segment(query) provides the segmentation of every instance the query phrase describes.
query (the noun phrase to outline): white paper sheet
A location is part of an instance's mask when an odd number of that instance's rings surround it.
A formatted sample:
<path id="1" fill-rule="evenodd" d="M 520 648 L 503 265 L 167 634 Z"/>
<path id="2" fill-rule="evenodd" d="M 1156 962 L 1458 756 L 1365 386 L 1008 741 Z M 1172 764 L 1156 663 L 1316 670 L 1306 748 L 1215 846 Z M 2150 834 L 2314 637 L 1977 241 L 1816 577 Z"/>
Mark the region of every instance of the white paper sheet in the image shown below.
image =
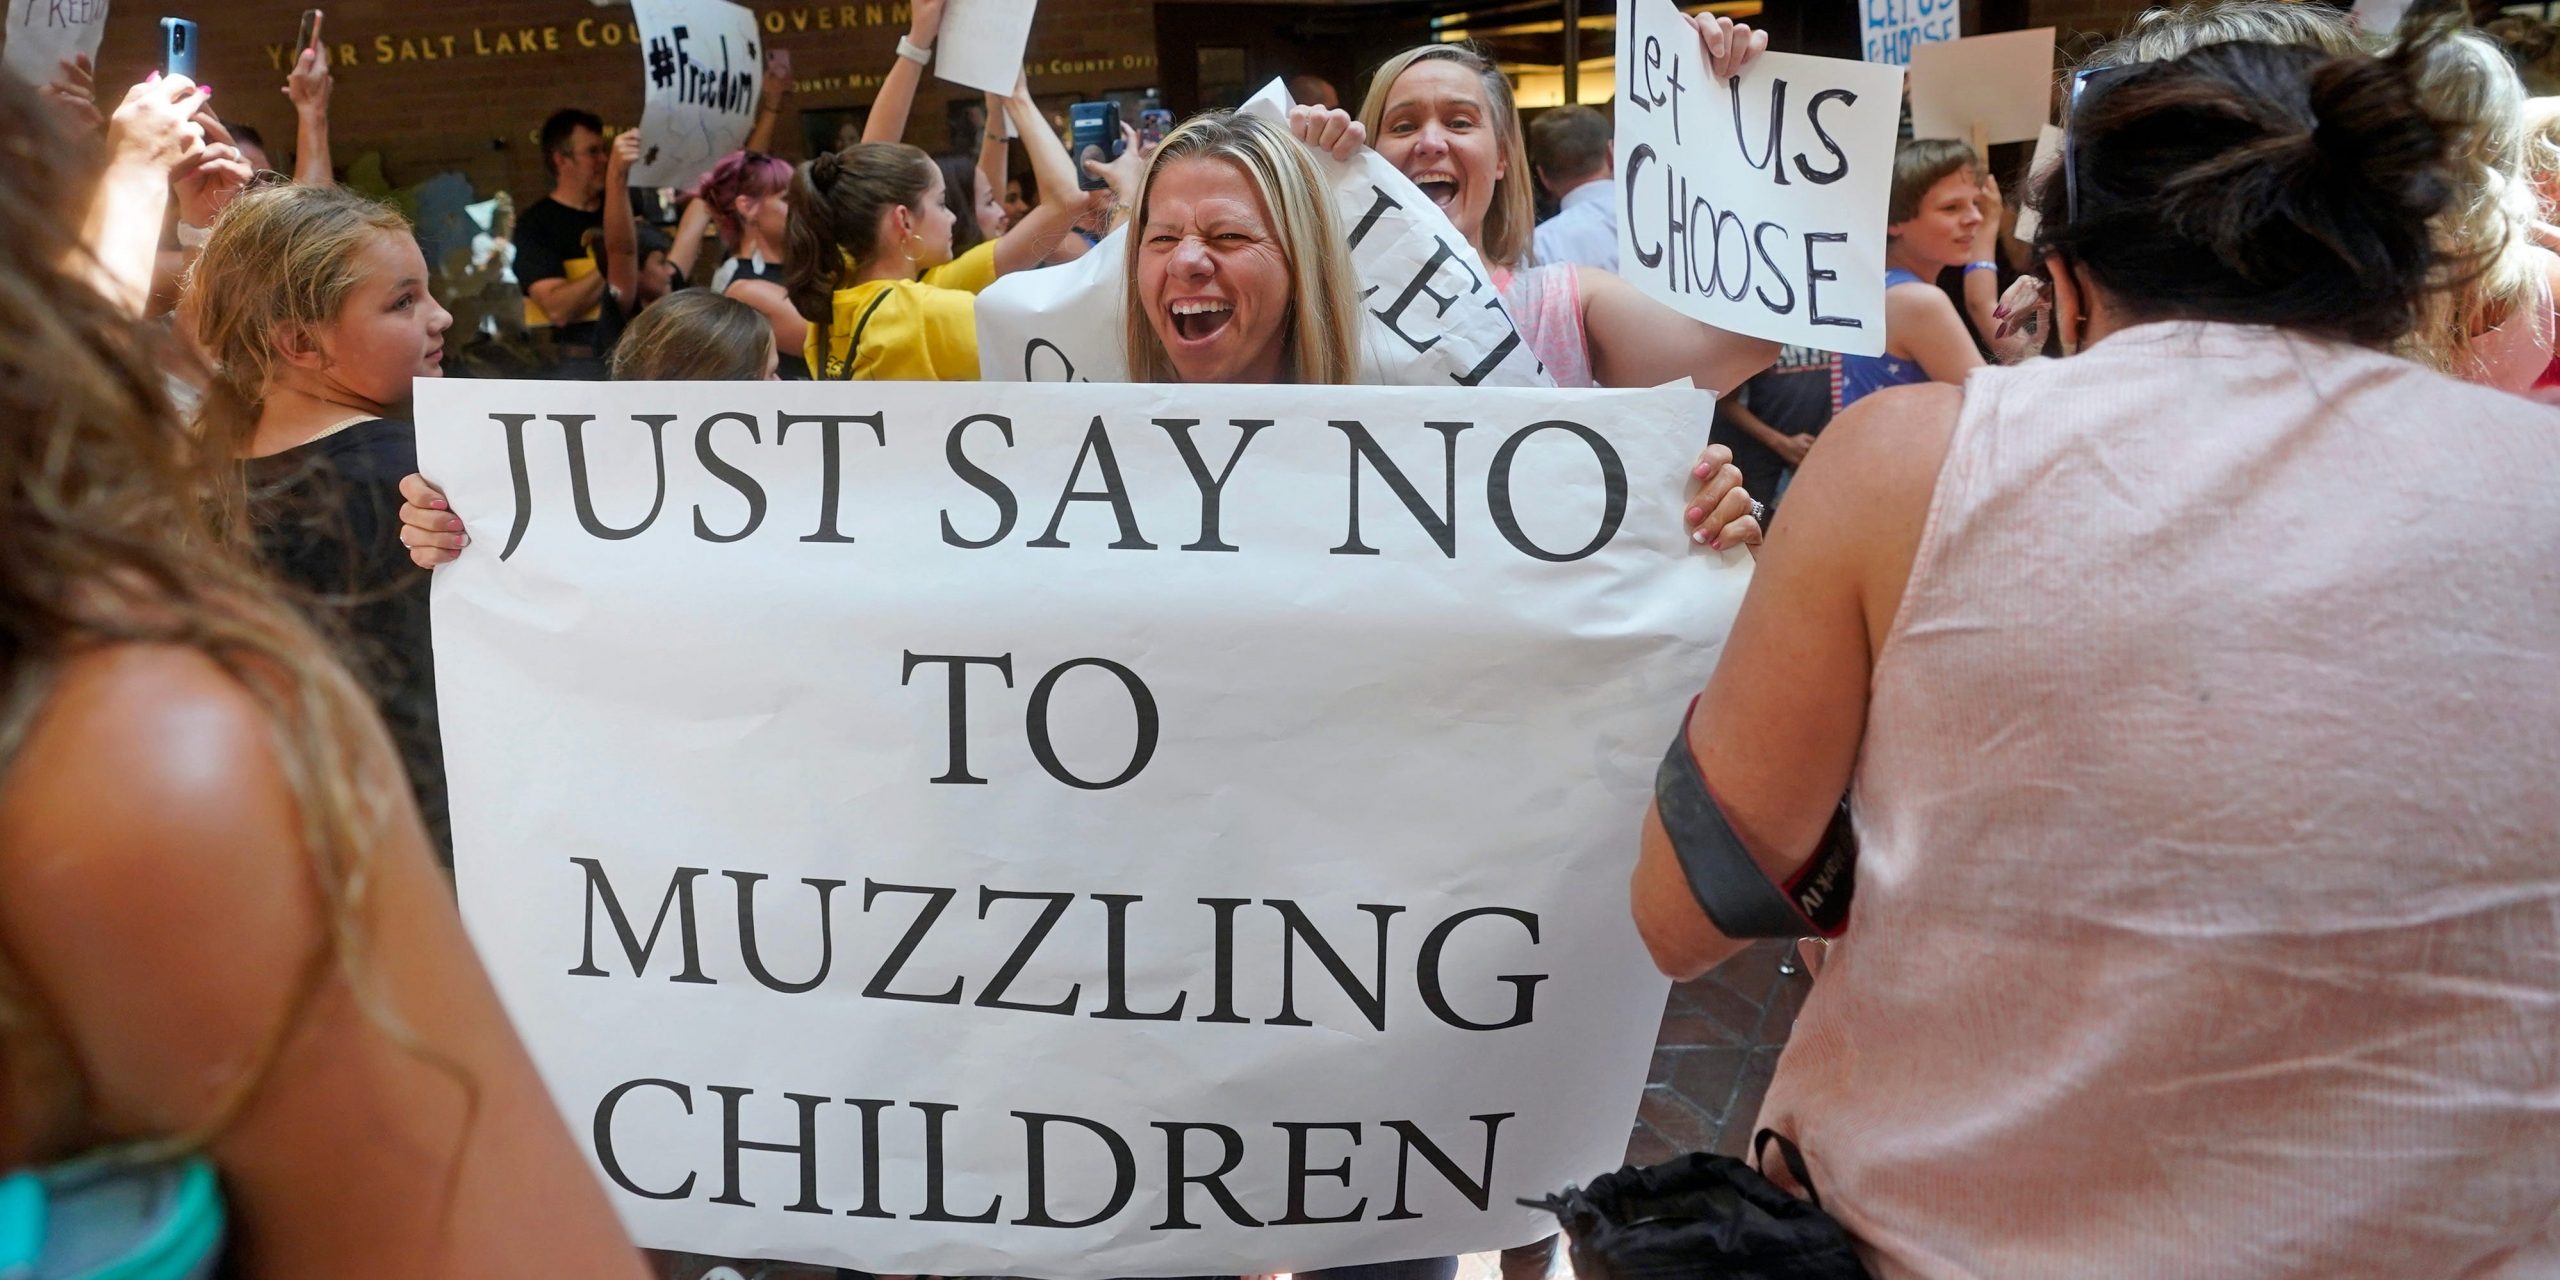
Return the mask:
<path id="1" fill-rule="evenodd" d="M 1023 62 L 1038 0 L 950 0 L 945 12 L 932 64 L 937 77 L 989 93 L 1010 96 L 1023 72 Z"/>
<path id="2" fill-rule="evenodd" d="M 1961 37 L 1960 0 L 1861 0 L 1863 60 L 1908 66 L 1913 49 L 1924 43 L 1949 41 Z"/>

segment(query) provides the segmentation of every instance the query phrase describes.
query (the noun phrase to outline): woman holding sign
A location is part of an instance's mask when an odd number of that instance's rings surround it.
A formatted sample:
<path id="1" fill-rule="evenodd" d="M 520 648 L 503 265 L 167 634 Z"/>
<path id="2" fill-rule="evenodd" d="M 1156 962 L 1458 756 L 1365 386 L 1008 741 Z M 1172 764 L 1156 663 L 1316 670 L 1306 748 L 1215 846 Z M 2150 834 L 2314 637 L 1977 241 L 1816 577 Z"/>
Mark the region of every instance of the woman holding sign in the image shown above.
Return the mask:
<path id="1" fill-rule="evenodd" d="M 2560 1191 L 2560 884 L 2550 764 L 2560 757 L 2560 440 L 2551 411 L 2396 357 L 2440 265 L 2429 222 L 2448 205 L 2448 131 L 2422 109 L 2423 40 L 2387 59 L 2243 42 L 2083 76 L 2061 163 L 2038 184 L 2039 241 L 2065 357 L 1879 393 L 1835 418 L 1789 493 L 1790 523 L 1767 546 L 1715 673 L 1666 754 L 1633 881 L 1634 921 L 1664 972 L 1692 977 L 1759 937 L 1842 928 L 1755 1122 L 1785 1135 L 1876 1276 L 2513 1277 L 2551 1274 Z M 2417 526 L 2372 511 L 2370 474 L 2386 468 L 2395 491 L 2462 495 Z"/>
<path id="2" fill-rule="evenodd" d="M 1434 44 L 1412 48 L 1385 61 L 1373 78 L 1358 119 L 1372 145 L 1438 205 L 1489 267 L 1521 334 L 1559 386 L 1648 387 L 1687 377 L 1722 396 L 1775 360 L 1778 344 L 1705 325 L 1657 303 L 1610 272 L 1568 265 L 1526 267 L 1534 221 L 1530 167 L 1508 80 L 1490 60 L 1467 46 Z M 1693 18 L 1708 62 L 1719 78 L 1736 73 L 1767 44 L 1766 34 L 1719 16 Z"/>

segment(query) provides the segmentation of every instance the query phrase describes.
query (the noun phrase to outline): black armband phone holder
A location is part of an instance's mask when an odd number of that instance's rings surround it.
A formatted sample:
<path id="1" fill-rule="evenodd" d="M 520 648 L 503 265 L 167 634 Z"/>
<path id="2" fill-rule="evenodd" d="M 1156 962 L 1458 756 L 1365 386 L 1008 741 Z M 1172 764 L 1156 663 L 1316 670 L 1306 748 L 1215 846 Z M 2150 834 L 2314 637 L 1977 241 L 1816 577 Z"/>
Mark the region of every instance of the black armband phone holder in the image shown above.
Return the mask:
<path id="1" fill-rule="evenodd" d="M 1686 714 L 1656 775 L 1657 813 L 1698 904 L 1721 933 L 1732 938 L 1837 937 L 1845 928 L 1853 891 L 1857 844 L 1845 797 L 1810 860 L 1783 884 L 1773 882 L 1742 843 L 1710 793 L 1689 743 Z"/>

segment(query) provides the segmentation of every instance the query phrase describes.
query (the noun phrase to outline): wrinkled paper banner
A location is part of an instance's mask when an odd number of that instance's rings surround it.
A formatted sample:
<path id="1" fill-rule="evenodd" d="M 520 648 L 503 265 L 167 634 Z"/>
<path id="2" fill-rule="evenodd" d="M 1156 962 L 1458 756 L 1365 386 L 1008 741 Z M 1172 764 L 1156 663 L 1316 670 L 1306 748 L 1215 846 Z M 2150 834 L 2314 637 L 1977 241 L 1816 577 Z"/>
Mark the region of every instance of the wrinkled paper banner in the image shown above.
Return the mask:
<path id="1" fill-rule="evenodd" d="M 1517 334 L 1485 265 L 1436 205 L 1372 149 L 1346 164 L 1319 154 L 1317 164 L 1331 179 L 1338 219 L 1347 239 L 1356 281 L 1364 293 L 1363 379 L 1381 385 L 1549 386 L 1553 383 Z M 978 295 L 976 315 L 982 376 L 990 381 L 1124 381 L 1129 375 L 1123 340 L 1123 276 L 1129 231 L 1123 226 L 1074 263 L 1006 276 Z M 1240 109 L 1284 120 L 1291 103 L 1280 82 L 1275 80 Z"/>
<path id="2" fill-rule="evenodd" d="M 471 549 L 435 576 L 436 657 L 462 906 L 477 945 L 558 1102 L 641 1245 L 903 1272 L 1087 1278 L 1293 1270 L 1514 1246 L 1552 1233 L 1553 1219 L 1516 1204 L 1619 1166 L 1666 994 L 1630 924 L 1626 886 L 1655 764 L 1714 660 L 1747 579 L 1747 557 L 1689 546 L 1680 509 L 1709 398 L 1699 392 L 879 383 L 635 384 L 439 380 L 419 386 L 421 464 L 475 531 Z"/>

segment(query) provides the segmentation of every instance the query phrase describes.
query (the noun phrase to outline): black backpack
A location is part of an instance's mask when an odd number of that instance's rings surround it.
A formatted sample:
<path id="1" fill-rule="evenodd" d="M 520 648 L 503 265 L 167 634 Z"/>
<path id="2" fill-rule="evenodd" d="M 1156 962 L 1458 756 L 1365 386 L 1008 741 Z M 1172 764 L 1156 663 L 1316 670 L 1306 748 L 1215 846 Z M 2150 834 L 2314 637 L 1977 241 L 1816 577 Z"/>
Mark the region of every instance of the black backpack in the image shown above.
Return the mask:
<path id="1" fill-rule="evenodd" d="M 1797 1146 L 1775 1130 L 1761 1129 L 1754 1139 L 1755 1156 L 1775 1144 L 1797 1184 L 1804 1186 L 1810 1199 L 1797 1199 L 1771 1182 L 1749 1163 L 1729 1156 L 1695 1153 L 1643 1169 L 1632 1166 L 1528 1204 L 1555 1213 L 1570 1240 L 1571 1260 L 1578 1280 L 1661 1280 L 1710 1276 L 1725 1280 L 1870 1280 L 1844 1228 L 1823 1210 Z"/>

